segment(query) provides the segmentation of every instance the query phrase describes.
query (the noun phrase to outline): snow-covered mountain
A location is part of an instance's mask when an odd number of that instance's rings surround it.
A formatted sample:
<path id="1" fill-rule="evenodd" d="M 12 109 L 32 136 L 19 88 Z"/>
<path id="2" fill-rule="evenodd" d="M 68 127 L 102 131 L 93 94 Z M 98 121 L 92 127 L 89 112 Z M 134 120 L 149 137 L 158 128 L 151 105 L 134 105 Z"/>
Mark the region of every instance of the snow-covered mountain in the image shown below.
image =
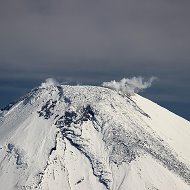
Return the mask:
<path id="1" fill-rule="evenodd" d="M 49 81 L 36 88 L 17 102 L 6 107 L 0 113 L 0 190 L 7 190 L 22 189 L 59 190 L 157 190 L 190 190 L 190 122 L 174 114 L 154 103 L 136 94 L 133 96 L 126 96 L 104 87 L 86 86 L 72 86 L 60 85 L 53 82 Z"/>

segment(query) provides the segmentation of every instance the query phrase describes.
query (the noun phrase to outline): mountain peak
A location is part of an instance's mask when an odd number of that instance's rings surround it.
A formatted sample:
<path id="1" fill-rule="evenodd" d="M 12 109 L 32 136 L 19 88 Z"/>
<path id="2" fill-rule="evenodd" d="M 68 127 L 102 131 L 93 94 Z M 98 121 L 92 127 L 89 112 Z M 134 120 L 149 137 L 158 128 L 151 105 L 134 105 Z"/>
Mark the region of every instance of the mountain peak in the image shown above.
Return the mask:
<path id="1" fill-rule="evenodd" d="M 1 113 L 0 124 L 0 168 L 1 166 L 0 176 L 1 182 L 8 177 L 12 182 L 2 184 L 4 189 L 53 189 L 59 190 L 64 189 L 79 189 L 83 190 L 87 189 L 102 190 L 108 189 L 113 190 L 138 189 L 142 190 L 155 189 L 190 189 L 190 166 L 190 152 L 188 144 L 190 132 L 190 126 L 188 122 L 154 103 L 136 94 L 129 96 L 121 95 L 115 91 L 104 87 L 88 86 L 77 86 L 61 85 L 51 79 L 47 79 L 40 87 L 33 90 L 27 95 L 7 110 Z"/>

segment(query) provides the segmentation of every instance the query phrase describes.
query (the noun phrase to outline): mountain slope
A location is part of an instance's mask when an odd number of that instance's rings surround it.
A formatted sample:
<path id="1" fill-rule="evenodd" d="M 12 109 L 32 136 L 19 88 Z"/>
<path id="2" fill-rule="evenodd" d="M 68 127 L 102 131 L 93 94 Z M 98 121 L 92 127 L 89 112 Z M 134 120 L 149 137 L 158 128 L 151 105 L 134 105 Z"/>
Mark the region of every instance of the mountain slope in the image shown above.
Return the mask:
<path id="1" fill-rule="evenodd" d="M 110 189 L 117 190 L 138 190 L 156 189 L 165 190 L 186 190 L 190 189 L 190 148 L 188 147 L 190 134 L 190 123 L 152 102 L 136 94 L 130 97 L 121 95 L 114 91 L 103 87 L 85 86 L 68 86 L 56 84 L 50 81 L 48 81 L 32 91 L 16 103 L 12 104 L 1 111 L 0 116 L 0 188 L 8 190 L 17 189 L 45 189 L 83 190 L 87 189 L 98 190 Z"/>

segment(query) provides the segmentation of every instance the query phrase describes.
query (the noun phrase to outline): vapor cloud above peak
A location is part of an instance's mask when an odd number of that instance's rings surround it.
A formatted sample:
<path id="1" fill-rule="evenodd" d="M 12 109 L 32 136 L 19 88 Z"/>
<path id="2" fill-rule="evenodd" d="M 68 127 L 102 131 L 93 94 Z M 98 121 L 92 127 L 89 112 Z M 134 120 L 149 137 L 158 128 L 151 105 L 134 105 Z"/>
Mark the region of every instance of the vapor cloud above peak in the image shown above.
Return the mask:
<path id="1" fill-rule="evenodd" d="M 134 95 L 134 94 L 139 92 L 148 88 L 152 86 L 153 81 L 157 80 L 157 77 L 151 77 L 150 79 L 146 80 L 142 77 L 140 75 L 139 77 L 125 78 L 124 78 L 119 81 L 115 81 L 115 80 L 108 82 L 103 82 L 102 86 L 115 90 L 120 93 L 130 95 Z"/>
<path id="2" fill-rule="evenodd" d="M 46 81 L 42 83 L 40 87 L 45 88 L 49 87 L 50 86 L 57 86 L 60 84 L 53 78 L 48 78 L 45 80 Z"/>

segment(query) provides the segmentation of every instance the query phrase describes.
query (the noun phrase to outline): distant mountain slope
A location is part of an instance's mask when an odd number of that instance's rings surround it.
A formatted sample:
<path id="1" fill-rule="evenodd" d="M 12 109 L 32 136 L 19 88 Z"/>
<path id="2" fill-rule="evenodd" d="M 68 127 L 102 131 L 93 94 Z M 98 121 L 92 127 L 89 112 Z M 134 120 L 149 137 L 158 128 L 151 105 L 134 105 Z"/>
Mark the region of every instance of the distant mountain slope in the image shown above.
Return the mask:
<path id="1" fill-rule="evenodd" d="M 5 190 L 22 189 L 63 190 L 134 190 L 186 190 L 190 189 L 190 123 L 182 118 L 174 114 L 154 103 L 136 94 L 130 97 L 121 95 L 114 91 L 103 87 L 87 86 L 68 86 L 47 82 L 38 87 L 14 104 L 10 105 L 0 112 L 0 189 Z"/>

